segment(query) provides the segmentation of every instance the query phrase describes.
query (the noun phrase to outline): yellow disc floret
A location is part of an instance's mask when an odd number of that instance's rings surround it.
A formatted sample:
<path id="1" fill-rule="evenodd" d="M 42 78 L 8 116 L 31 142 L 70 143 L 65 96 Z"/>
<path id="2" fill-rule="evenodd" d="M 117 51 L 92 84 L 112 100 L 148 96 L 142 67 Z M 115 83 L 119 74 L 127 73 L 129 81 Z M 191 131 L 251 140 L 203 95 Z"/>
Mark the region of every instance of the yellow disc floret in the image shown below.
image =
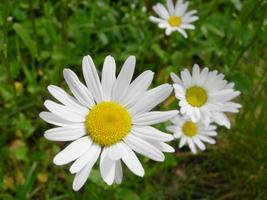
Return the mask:
<path id="1" fill-rule="evenodd" d="M 183 133 L 187 136 L 190 137 L 192 137 L 196 135 L 197 133 L 197 127 L 195 123 L 190 121 L 186 121 L 188 122 L 185 122 L 182 128 Z"/>
<path id="2" fill-rule="evenodd" d="M 168 20 L 168 23 L 173 27 L 179 27 L 180 26 L 182 22 L 180 17 L 176 16 L 170 16 Z"/>
<path id="3" fill-rule="evenodd" d="M 130 132 L 131 128 L 131 121 L 132 123 L 131 117 L 128 111 L 123 107 L 119 104 L 114 102 L 101 102 L 93 107 L 89 113 L 86 117 L 85 124 L 86 130 L 87 132 L 94 142 L 102 146 L 109 146 L 121 140 Z"/>
<path id="4" fill-rule="evenodd" d="M 195 107 L 200 107 L 204 105 L 207 101 L 208 98 L 206 90 L 201 87 L 197 86 L 195 86 L 188 88 L 186 91 L 186 99 L 189 104 Z"/>

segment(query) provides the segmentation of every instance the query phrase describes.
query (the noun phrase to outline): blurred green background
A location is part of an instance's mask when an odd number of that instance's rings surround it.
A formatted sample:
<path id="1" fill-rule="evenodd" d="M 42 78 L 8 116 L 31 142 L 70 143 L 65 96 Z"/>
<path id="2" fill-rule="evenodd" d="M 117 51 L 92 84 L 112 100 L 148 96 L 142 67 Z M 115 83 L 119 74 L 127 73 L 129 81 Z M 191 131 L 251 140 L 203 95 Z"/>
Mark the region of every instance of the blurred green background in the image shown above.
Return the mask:
<path id="1" fill-rule="evenodd" d="M 47 199 L 51 200 L 68 199 L 102 199 L 113 200 L 168 199 L 172 200 L 201 199 L 221 200 L 238 199 L 267 200 L 267 91 L 267 21 L 266 17 L 267 5 L 266 1 L 256 0 L 195 0 L 190 2 L 190 9 L 197 9 L 200 20 L 195 23 L 197 29 L 189 32 L 189 39 L 185 40 L 178 32 L 168 37 L 164 37 L 164 32 L 148 21 L 148 16 L 154 14 L 151 8 L 157 1 L 147 0 L 143 1 L 111 0 L 96 1 L 90 0 L 0 0 L 0 199 L 6 200 L 13 199 Z M 90 53 L 100 71 L 105 57 L 110 54 L 114 56 L 119 67 L 130 54 L 137 57 L 135 76 L 147 69 L 155 71 L 154 86 L 167 82 L 172 83 L 168 74 L 172 71 L 177 73 L 185 67 L 190 68 L 195 63 L 215 69 L 225 74 L 228 80 L 235 82 L 236 86 L 242 93 L 237 101 L 243 105 L 240 113 L 234 116 L 230 115 L 233 129 L 220 128 L 217 144 L 208 146 L 207 151 L 192 156 L 187 147 L 166 156 L 165 162 L 157 163 L 140 156 L 146 172 L 144 179 L 137 177 L 124 168 L 124 178 L 122 184 L 109 187 L 101 180 L 97 166 L 93 171 L 84 188 L 76 193 L 71 190 L 73 177 L 68 171 L 68 166 L 55 166 L 52 162 L 53 156 L 67 144 L 46 141 L 43 137 L 43 131 L 52 127 L 38 117 L 39 112 L 44 110 L 43 101 L 52 97 L 48 94 L 47 85 L 54 84 L 66 88 L 62 73 L 63 68 L 70 67 L 81 77 L 81 58 Z M 160 110 L 177 109 L 177 101 L 172 96 L 161 105 Z M 173 141 L 172 145 L 177 147 L 178 141 Z M 164 124 L 160 128 L 164 131 Z"/>

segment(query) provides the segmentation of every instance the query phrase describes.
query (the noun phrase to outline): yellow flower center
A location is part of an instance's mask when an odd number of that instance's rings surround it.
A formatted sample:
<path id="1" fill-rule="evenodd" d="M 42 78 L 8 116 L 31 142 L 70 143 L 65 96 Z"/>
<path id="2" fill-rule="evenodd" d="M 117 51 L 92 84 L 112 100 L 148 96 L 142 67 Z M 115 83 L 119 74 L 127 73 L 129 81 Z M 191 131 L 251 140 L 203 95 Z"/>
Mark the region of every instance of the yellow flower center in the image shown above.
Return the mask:
<path id="1" fill-rule="evenodd" d="M 190 121 L 186 121 L 188 122 L 185 122 L 182 128 L 183 133 L 187 136 L 190 137 L 192 137 L 196 135 L 197 133 L 197 128 L 196 124 Z"/>
<path id="2" fill-rule="evenodd" d="M 168 20 L 168 23 L 173 27 L 179 27 L 182 22 L 180 17 L 176 16 L 170 16 Z"/>
<path id="3" fill-rule="evenodd" d="M 102 146 L 109 146 L 121 140 L 130 132 L 131 128 L 131 121 L 132 123 L 131 117 L 128 111 L 123 107 L 117 103 L 113 102 L 101 102 L 93 107 L 89 113 L 86 117 L 85 124 L 86 130 L 88 134 L 92 139 L 96 143 Z"/>
<path id="4" fill-rule="evenodd" d="M 200 107 L 206 103 L 208 98 L 206 90 L 201 87 L 197 86 L 195 86 L 188 88 L 186 91 L 186 99 L 189 104 L 195 107 Z"/>

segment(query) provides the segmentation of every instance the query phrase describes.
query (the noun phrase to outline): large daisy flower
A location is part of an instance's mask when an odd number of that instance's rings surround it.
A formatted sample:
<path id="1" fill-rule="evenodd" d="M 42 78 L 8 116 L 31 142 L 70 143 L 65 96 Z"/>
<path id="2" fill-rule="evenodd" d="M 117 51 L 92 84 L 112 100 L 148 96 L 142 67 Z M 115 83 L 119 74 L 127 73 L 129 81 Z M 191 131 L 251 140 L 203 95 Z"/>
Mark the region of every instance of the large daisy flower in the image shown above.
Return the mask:
<path id="1" fill-rule="evenodd" d="M 135 57 L 131 56 L 126 60 L 119 74 L 116 79 L 116 68 L 114 58 L 110 56 L 106 57 L 103 67 L 101 81 L 100 80 L 95 66 L 90 56 L 84 56 L 82 63 L 83 74 L 86 84 L 81 83 L 75 73 L 69 69 L 64 69 L 63 74 L 66 81 L 73 96 L 71 96 L 62 89 L 51 84 L 48 88 L 49 91 L 60 103 L 49 100 L 45 101 L 44 105 L 51 112 L 41 112 L 40 117 L 47 122 L 60 127 L 47 130 L 44 135 L 46 139 L 54 141 L 73 141 L 63 150 L 56 155 L 53 160 L 56 165 L 62 165 L 73 162 L 70 168 L 71 173 L 76 174 L 73 183 L 73 188 L 76 192 L 84 185 L 89 175 L 92 168 L 100 156 L 100 172 L 103 179 L 106 183 L 110 185 L 114 182 L 118 184 L 122 182 L 122 170 L 121 161 L 135 174 L 142 177 L 144 174 L 144 170 L 138 158 L 135 153 L 136 152 L 156 161 L 164 161 L 164 154 L 161 152 L 172 152 L 175 150 L 165 142 L 173 140 L 173 136 L 160 131 L 150 125 L 169 120 L 177 114 L 177 111 L 150 111 L 157 105 L 166 99 L 172 91 L 172 87 L 168 84 L 164 84 L 150 90 L 148 90 L 153 78 L 154 73 L 151 71 L 145 71 L 132 82 L 131 82 L 135 66 Z"/>
<path id="2" fill-rule="evenodd" d="M 201 72 L 199 66 L 195 64 L 192 71 L 192 77 L 188 69 L 186 69 L 181 72 L 181 79 L 175 74 L 171 72 L 171 77 L 174 82 L 173 86 L 175 90 L 175 95 L 179 102 L 180 110 L 182 114 L 186 114 L 190 117 L 193 122 L 196 122 L 202 118 L 206 125 L 213 121 L 218 124 L 230 128 L 230 122 L 225 112 L 237 113 L 241 105 L 233 102 L 231 100 L 240 95 L 240 92 L 234 90 L 234 83 L 229 83 L 224 79 L 224 75 L 219 73 L 215 70 L 210 72 L 208 68 L 204 68 Z"/>
<path id="3" fill-rule="evenodd" d="M 193 122 L 188 116 L 184 115 L 183 116 L 177 115 L 176 117 L 172 119 L 172 125 L 168 126 L 167 129 L 168 130 L 173 133 L 175 138 L 180 138 L 179 147 L 180 148 L 187 144 L 189 147 L 192 153 L 196 154 L 197 152 L 197 148 L 198 148 L 203 151 L 206 149 L 204 142 L 211 144 L 215 144 L 217 142 L 212 137 L 216 136 L 217 134 L 216 130 L 216 126 L 209 124 L 207 127 L 201 119 L 197 122 Z"/>
<path id="4" fill-rule="evenodd" d="M 178 0 L 175 5 L 174 5 L 172 0 L 167 0 L 167 8 L 166 10 L 165 6 L 160 3 L 157 3 L 154 7 L 153 5 L 153 9 L 160 18 L 152 16 L 149 18 L 151 22 L 157 23 L 159 28 L 165 29 L 165 34 L 169 36 L 172 32 L 177 31 L 181 34 L 186 38 L 188 37 L 186 31 L 184 30 L 191 29 L 195 29 L 195 26 L 191 24 L 193 22 L 199 19 L 195 14 L 198 12 L 194 10 L 187 12 L 187 10 L 189 2 L 183 2 L 183 0 Z"/>

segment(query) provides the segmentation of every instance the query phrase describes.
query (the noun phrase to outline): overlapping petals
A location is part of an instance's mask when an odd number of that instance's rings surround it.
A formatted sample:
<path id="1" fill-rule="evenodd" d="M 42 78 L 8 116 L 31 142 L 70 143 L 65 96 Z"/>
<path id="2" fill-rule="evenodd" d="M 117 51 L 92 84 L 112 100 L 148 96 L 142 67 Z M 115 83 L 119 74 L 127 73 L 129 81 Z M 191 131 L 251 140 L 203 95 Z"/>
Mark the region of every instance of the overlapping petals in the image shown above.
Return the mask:
<path id="1" fill-rule="evenodd" d="M 165 29 L 165 34 L 168 35 L 176 31 L 180 33 L 184 38 L 187 38 L 188 36 L 186 32 L 187 29 L 191 30 L 195 29 L 195 26 L 191 24 L 199 19 L 195 14 L 198 12 L 194 10 L 187 12 L 189 2 L 185 2 L 182 0 L 178 0 L 175 5 L 172 0 L 167 0 L 167 7 L 166 7 L 160 3 L 158 3 L 152 7 L 154 11 L 159 17 L 150 16 L 150 21 L 157 24 L 159 28 L 164 29 Z M 176 24 L 170 24 L 170 20 L 168 20 L 172 17 L 177 17 L 180 21 Z"/>
<path id="2" fill-rule="evenodd" d="M 135 174 L 139 176 L 144 176 L 144 170 L 136 154 L 136 152 L 156 161 L 164 161 L 164 156 L 163 152 L 172 152 L 175 150 L 164 142 L 172 141 L 173 136 L 165 133 L 151 126 L 151 125 L 163 122 L 173 118 L 179 112 L 175 111 L 150 111 L 156 106 L 166 99 L 172 91 L 171 85 L 167 84 L 162 85 L 150 90 L 148 90 L 153 78 L 154 73 L 148 70 L 144 72 L 132 81 L 135 65 L 135 57 L 131 56 L 125 61 L 119 74 L 116 79 L 116 65 L 113 57 L 107 56 L 104 62 L 101 81 L 98 75 L 97 70 L 92 59 L 89 55 L 83 58 L 82 65 L 83 73 L 86 85 L 82 83 L 71 69 L 64 69 L 63 74 L 66 81 L 73 96 L 70 95 L 60 88 L 52 85 L 47 88 L 52 95 L 59 103 L 49 100 L 45 100 L 45 106 L 50 112 L 40 112 L 40 117 L 47 122 L 58 127 L 47 130 L 44 135 L 46 139 L 54 141 L 72 141 L 67 147 L 55 156 L 54 161 L 55 165 L 62 165 L 73 162 L 69 171 L 75 175 L 73 183 L 73 188 L 76 192 L 84 185 L 95 163 L 100 159 L 100 172 L 103 179 L 107 184 L 121 183 L 123 177 L 122 170 L 122 162 Z M 86 130 L 84 122 L 86 117 L 92 108 L 99 103 L 106 101 L 117 102 L 129 111 L 132 119 L 132 126 L 131 130 L 124 139 L 110 146 L 101 146 L 92 140 Z"/>
<path id="3" fill-rule="evenodd" d="M 179 101 L 180 110 L 182 114 L 188 115 L 192 121 L 196 122 L 202 120 L 207 124 L 214 122 L 225 127 L 230 128 L 231 125 L 229 119 L 226 114 L 228 112 L 233 113 L 237 113 L 241 107 L 241 105 L 237 103 L 232 102 L 233 99 L 240 95 L 239 91 L 234 90 L 234 83 L 229 83 L 224 79 L 224 75 L 219 73 L 215 70 L 210 72 L 208 68 L 201 70 L 196 63 L 193 67 L 192 74 L 186 69 L 181 72 L 180 77 L 173 73 L 171 73 L 171 77 L 174 83 L 173 85 L 176 97 Z M 187 90 L 193 86 L 197 86 L 203 88 L 207 95 L 207 101 L 202 106 L 198 107 L 191 105 L 186 98 L 186 94 Z"/>

